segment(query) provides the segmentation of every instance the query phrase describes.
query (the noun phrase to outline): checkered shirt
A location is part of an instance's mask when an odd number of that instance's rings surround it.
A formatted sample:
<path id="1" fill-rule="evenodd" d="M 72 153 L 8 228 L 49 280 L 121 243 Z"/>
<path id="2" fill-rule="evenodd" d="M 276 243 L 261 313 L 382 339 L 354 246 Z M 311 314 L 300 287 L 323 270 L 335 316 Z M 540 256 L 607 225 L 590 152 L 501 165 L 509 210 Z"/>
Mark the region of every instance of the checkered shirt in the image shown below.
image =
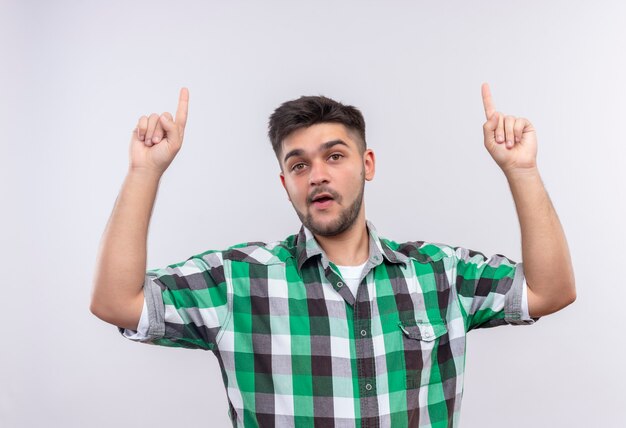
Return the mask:
<path id="1" fill-rule="evenodd" d="M 399 243 L 380 237 L 368 220 L 369 254 L 355 297 L 345 285 L 337 267 L 331 263 L 309 230 L 303 225 L 298 234 L 275 243 L 243 243 L 221 251 L 207 251 L 166 267 L 146 271 L 144 290 L 149 326 L 145 337 L 136 340 L 155 345 L 211 350 L 218 359 L 227 395 L 231 420 L 234 427 L 355 427 L 458 427 L 463 386 L 467 332 L 471 329 L 509 324 L 532 324 L 535 320 L 522 316 L 523 265 L 498 254 L 487 258 L 481 253 L 463 248 L 421 241 Z M 132 330 L 117 329 L 126 336 Z"/>

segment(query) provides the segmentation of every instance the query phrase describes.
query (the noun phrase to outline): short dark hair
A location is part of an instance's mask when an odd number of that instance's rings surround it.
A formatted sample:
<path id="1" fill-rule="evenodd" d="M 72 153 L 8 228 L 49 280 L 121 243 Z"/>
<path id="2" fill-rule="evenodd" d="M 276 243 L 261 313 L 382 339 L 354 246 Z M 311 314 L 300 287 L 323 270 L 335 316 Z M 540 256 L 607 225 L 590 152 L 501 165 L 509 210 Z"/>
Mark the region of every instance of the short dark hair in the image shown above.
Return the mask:
<path id="1" fill-rule="evenodd" d="M 282 143 L 285 138 L 294 131 L 320 123 L 339 123 L 357 134 L 362 154 L 366 150 L 365 123 L 362 113 L 354 106 L 346 105 L 324 96 L 302 96 L 297 99 L 285 102 L 278 107 L 269 118 L 269 126 L 268 135 L 275 153 L 280 163 L 280 156 L 282 149 Z"/>

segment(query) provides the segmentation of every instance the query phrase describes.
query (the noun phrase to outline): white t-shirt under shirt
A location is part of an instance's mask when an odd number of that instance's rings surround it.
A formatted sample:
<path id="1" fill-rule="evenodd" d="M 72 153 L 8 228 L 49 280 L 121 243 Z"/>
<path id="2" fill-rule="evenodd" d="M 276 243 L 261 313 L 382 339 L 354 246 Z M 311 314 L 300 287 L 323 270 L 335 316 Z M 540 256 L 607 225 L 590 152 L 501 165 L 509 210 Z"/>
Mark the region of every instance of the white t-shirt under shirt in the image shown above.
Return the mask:
<path id="1" fill-rule="evenodd" d="M 357 266 L 342 266 L 336 265 L 340 272 L 341 277 L 343 278 L 344 282 L 349 288 L 352 293 L 352 295 L 356 298 L 358 286 L 360 281 L 361 275 L 367 261 L 362 264 Z"/>
<path id="2" fill-rule="evenodd" d="M 342 266 L 336 265 L 340 272 L 341 276 L 355 298 L 356 296 L 362 272 L 367 261 L 362 264 L 357 266 Z M 143 309 L 141 315 L 137 331 L 132 334 L 126 332 L 132 332 L 132 330 L 127 330 L 124 332 L 124 336 L 131 339 L 140 340 L 147 337 L 147 333 L 149 325 L 146 302 L 144 298 Z M 522 300 L 522 307 L 523 319 L 529 319 L 527 296 L 527 288 L 525 280 L 524 282 Z"/>

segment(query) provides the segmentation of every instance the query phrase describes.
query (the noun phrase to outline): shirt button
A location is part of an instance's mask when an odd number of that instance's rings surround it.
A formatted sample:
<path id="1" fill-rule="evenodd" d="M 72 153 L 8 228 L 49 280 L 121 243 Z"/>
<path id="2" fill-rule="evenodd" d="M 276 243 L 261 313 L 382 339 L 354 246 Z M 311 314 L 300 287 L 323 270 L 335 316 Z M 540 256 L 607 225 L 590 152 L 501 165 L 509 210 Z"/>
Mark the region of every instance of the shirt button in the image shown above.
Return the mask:
<path id="1" fill-rule="evenodd" d="M 337 282 L 336 286 L 337 284 L 337 287 L 341 288 L 339 287 L 342 287 L 344 284 L 342 282 Z"/>
<path id="2" fill-rule="evenodd" d="M 372 385 L 368 383 L 368 384 L 365 385 L 366 390 L 370 391 L 372 389 Z"/>
<path id="3" fill-rule="evenodd" d="M 367 335 L 367 331 L 364 329 L 360 331 L 361 335 L 361 336 L 365 336 Z"/>

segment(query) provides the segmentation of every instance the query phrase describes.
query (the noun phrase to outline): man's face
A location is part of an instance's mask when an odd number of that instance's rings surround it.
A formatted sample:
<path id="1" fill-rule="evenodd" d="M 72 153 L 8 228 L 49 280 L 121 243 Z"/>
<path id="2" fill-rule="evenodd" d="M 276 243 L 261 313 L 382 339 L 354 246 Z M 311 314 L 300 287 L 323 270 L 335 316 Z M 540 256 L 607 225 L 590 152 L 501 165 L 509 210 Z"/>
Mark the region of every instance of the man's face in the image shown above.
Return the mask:
<path id="1" fill-rule="evenodd" d="M 297 130 L 287 136 L 282 143 L 281 163 L 282 171 L 280 175 L 281 181 L 298 216 L 304 225 L 314 234 L 324 236 L 335 236 L 349 229 L 359 217 L 364 219 L 364 208 L 362 204 L 365 180 L 371 180 L 374 175 L 374 153 L 368 149 L 361 155 L 357 137 L 342 124 L 334 123 L 321 123 Z"/>

